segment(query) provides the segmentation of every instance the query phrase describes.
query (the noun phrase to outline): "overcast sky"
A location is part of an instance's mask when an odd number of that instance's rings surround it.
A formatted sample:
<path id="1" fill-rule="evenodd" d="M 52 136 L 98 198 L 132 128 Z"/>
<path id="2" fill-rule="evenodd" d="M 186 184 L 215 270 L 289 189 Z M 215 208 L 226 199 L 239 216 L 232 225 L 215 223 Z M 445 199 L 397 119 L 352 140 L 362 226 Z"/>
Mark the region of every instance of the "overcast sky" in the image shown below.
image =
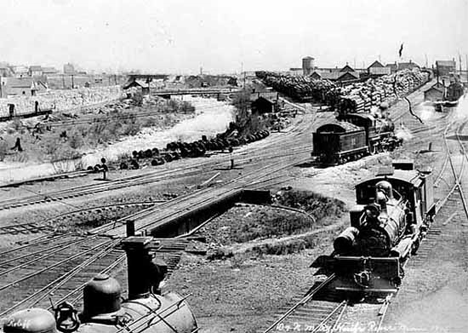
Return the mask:
<path id="1" fill-rule="evenodd" d="M 78 63 L 83 69 L 108 70 L 139 70 L 156 73 L 198 73 L 201 67 L 207 73 L 240 72 L 242 62 L 244 70 L 285 70 L 291 67 L 301 67 L 301 57 L 309 55 L 314 57 L 317 66 L 341 66 L 347 63 L 361 67 L 379 58 L 385 63 L 397 61 L 400 44 L 404 42 L 403 61 L 412 60 L 424 66 L 426 54 L 430 65 L 436 59 L 451 59 L 461 54 L 463 66 L 468 49 L 468 0 L 300 0 L 277 1 L 235 0 L 231 1 L 187 0 L 76 0 L 0 0 L 2 10 L 0 48 L 0 59 L 15 64 L 34 64 L 51 65 L 61 68 L 64 62 Z"/>

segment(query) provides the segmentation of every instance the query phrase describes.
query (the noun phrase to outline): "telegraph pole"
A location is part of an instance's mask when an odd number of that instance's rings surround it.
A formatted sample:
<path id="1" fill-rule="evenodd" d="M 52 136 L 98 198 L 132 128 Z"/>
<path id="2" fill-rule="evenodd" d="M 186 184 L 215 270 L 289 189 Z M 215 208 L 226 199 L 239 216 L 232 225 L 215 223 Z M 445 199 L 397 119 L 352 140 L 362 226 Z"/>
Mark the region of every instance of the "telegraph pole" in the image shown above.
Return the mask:
<path id="1" fill-rule="evenodd" d="M 465 59 L 466 57 L 465 62 L 465 67 L 467 78 L 467 83 L 468 81 L 468 54 L 465 54 Z"/>

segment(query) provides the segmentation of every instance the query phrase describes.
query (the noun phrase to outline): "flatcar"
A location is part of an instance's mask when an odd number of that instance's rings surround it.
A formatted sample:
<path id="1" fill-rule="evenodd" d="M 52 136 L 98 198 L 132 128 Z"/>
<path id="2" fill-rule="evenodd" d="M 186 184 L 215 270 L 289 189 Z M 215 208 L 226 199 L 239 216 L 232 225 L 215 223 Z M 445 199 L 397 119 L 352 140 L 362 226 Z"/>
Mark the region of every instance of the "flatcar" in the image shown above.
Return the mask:
<path id="1" fill-rule="evenodd" d="M 356 185 L 356 206 L 350 212 L 351 225 L 340 234 L 334 241 L 334 250 L 331 255 L 319 257 L 311 266 L 321 268 L 318 272 L 330 274 L 334 273 L 336 277 L 331 286 L 335 290 L 352 293 L 362 293 L 375 294 L 396 292 L 404 275 L 404 266 L 410 256 L 415 254 L 431 223 L 435 212 L 432 176 L 430 171 L 422 172 L 414 170 L 412 162 L 404 161 L 393 165 L 398 168 L 390 167 L 380 171 L 377 175 Z"/>
<path id="2" fill-rule="evenodd" d="M 112 333 L 135 332 L 162 333 L 193 333 L 198 332 L 198 327 L 194 316 L 185 299 L 174 292 L 161 293 L 160 284 L 167 271 L 167 266 L 151 254 L 151 249 L 157 248 L 158 244 L 149 237 L 141 237 L 131 236 L 124 241 L 123 246 L 127 254 L 128 280 L 128 299 L 121 301 L 121 287 L 117 280 L 106 275 L 100 274 L 86 284 L 83 291 L 83 311 L 79 313 L 70 303 L 64 302 L 54 308 L 55 315 L 45 309 L 35 308 L 22 310 L 12 314 L 3 321 L 3 333 L 56 333 L 60 331 L 66 333 Z"/>
<path id="3" fill-rule="evenodd" d="M 318 128 L 313 135 L 313 150 L 312 155 L 318 163 L 326 165 L 333 165 L 340 164 L 359 159 L 366 155 L 373 154 L 384 151 L 390 151 L 401 145 L 402 141 L 394 135 L 394 125 L 390 121 L 382 119 L 377 119 L 369 114 L 348 113 L 339 115 L 336 122 L 326 124 Z"/>

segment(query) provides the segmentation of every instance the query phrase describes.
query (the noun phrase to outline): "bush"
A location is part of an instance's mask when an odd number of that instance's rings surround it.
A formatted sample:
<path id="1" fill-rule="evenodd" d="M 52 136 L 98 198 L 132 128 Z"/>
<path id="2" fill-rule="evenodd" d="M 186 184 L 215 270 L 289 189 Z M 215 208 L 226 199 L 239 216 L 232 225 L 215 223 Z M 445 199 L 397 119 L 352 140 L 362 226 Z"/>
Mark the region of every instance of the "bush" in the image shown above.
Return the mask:
<path id="1" fill-rule="evenodd" d="M 8 144 L 5 140 L 0 140 L 0 161 L 3 161 L 9 149 Z"/>
<path id="2" fill-rule="evenodd" d="M 84 145 L 84 141 L 82 132 L 78 130 L 73 130 L 69 137 L 69 141 L 68 141 L 71 148 L 76 149 L 80 148 Z"/>

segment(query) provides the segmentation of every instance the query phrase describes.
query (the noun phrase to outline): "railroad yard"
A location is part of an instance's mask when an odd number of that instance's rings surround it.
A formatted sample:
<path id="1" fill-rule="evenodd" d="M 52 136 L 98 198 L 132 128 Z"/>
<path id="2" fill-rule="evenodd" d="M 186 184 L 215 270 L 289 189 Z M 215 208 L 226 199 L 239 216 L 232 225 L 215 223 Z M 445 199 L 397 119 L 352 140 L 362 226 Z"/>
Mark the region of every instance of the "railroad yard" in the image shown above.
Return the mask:
<path id="1" fill-rule="evenodd" d="M 320 313 L 339 307 L 322 325 L 327 328 L 332 322 L 355 323 L 368 328 L 372 325 L 414 325 L 413 317 L 408 322 L 404 313 L 417 311 L 421 316 L 417 328 L 428 329 L 442 325 L 462 331 L 466 326 L 462 309 L 466 309 L 466 289 L 463 283 L 466 272 L 464 238 L 460 228 L 466 226 L 466 215 L 459 190 L 452 187 L 459 184 L 464 187 L 463 169 L 466 157 L 463 157 L 465 117 L 460 109 L 447 114 L 431 112 L 422 125 L 409 113 L 405 101 L 399 101 L 388 110 L 413 137 L 392 153 L 383 153 L 335 167 L 319 168 L 310 165 L 310 133 L 333 117 L 333 112 L 324 112 L 308 104 L 297 105 L 298 114 L 284 130 L 273 132 L 265 139 L 235 149 L 232 155 L 235 161 L 235 169 L 229 169 L 230 154 L 220 152 L 208 158 L 185 159 L 152 169 L 111 171 L 107 182 L 98 181 L 99 173 L 70 178 L 38 181 L 1 189 L 1 218 L 2 264 L 0 292 L 3 316 L 26 306 L 50 307 L 49 294 L 55 303 L 66 300 L 81 306 L 81 292 L 87 280 L 97 273 L 110 273 L 126 287 L 125 256 L 117 245 L 127 231 L 125 222 L 130 219 L 135 221 L 135 231 L 153 230 L 189 210 L 243 189 L 269 190 L 275 199 L 273 204 L 238 203 L 223 214 L 215 214 L 204 224 L 181 237 L 162 239 L 158 255 L 168 262 L 170 275 L 164 288 L 190 295 L 188 299 L 203 332 L 262 332 L 283 312 L 293 305 L 315 283 L 314 270 L 309 267 L 314 258 L 331 252 L 330 244 L 337 233 L 347 225 L 347 211 L 354 202 L 354 185 L 394 159 L 413 158 L 418 166 L 431 166 L 436 174 L 435 193 L 440 210 L 418 254 L 409 261 L 401 291 L 388 307 L 388 314 L 382 322 L 375 312 L 381 311 L 382 303 L 366 309 L 366 305 L 317 305 L 312 301 L 303 307 L 304 319 L 295 314 L 274 327 L 273 331 L 287 331 L 290 325 L 315 325 L 322 321 Z M 280 229 L 263 233 L 258 221 L 266 225 L 275 221 L 300 221 L 296 231 Z M 457 256 L 461 265 L 445 263 L 446 268 L 443 275 L 437 270 L 446 256 Z M 408 96 L 414 106 L 422 102 L 423 87 Z M 449 303 L 442 308 L 429 305 L 446 301 L 454 293 L 458 295 L 456 304 Z M 446 248 L 449 239 L 453 252 L 437 250 L 437 245 Z M 346 308 L 347 312 L 339 319 L 335 316 Z M 432 311 L 432 321 L 427 320 L 426 311 Z M 301 197 L 310 198 L 309 207 Z M 424 283 L 420 284 L 420 276 L 424 276 Z M 431 143 L 432 149 L 424 151 Z"/>
<path id="2" fill-rule="evenodd" d="M 367 333 L 401 332 L 468 333 L 468 56 L 462 59 L 460 42 L 465 20 L 453 29 L 454 40 L 433 34 L 430 45 L 423 31 L 417 39 L 410 34 L 429 22 L 440 22 L 441 36 L 468 7 L 462 0 L 447 5 L 408 4 L 407 12 L 389 16 L 395 5 L 391 0 L 373 7 L 373 17 L 364 16 L 371 3 L 292 4 L 284 7 L 271 3 L 267 17 L 260 19 L 256 2 L 248 12 L 233 6 L 162 4 L 138 3 L 143 6 L 105 5 L 106 1 L 83 7 L 52 2 L 44 6 L 69 16 L 69 26 L 56 29 L 57 45 L 43 33 L 52 29 L 40 19 L 32 29 L 24 4 L 8 4 L 17 21 L 11 23 L 25 41 L 44 39 L 43 51 L 23 52 L 3 47 L 14 62 L 0 60 L 0 333 L 221 333 L 340 332 Z M 316 55 L 302 57 L 302 68 L 285 66 L 311 48 Z M 363 21 L 378 32 L 371 36 L 354 23 Z M 49 64 L 59 60 L 72 59 L 59 70 Z M 45 65 L 18 65 L 38 60 Z M 334 12 L 336 18 L 328 22 L 327 12 Z"/>

